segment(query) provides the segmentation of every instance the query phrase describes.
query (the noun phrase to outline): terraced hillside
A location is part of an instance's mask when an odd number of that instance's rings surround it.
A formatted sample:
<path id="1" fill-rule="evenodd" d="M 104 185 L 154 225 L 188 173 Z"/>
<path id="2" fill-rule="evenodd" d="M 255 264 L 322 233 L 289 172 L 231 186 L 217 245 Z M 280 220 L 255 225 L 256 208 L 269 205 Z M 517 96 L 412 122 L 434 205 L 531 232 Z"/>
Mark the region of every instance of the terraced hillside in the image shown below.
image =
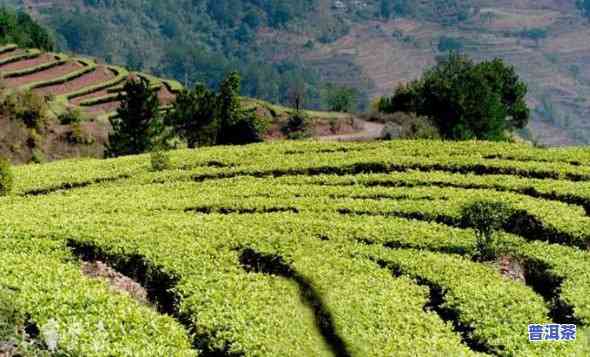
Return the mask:
<path id="1" fill-rule="evenodd" d="M 152 86 L 158 89 L 161 102 L 165 106 L 171 102 L 178 91 L 182 89 L 182 84 L 172 80 L 163 80 L 143 73 L 131 72 L 122 67 L 104 64 L 98 64 L 97 60 L 55 53 L 47 53 L 34 49 L 21 49 L 14 45 L 7 45 L 0 48 L 0 75 L 6 87 L 22 90 L 31 90 L 35 93 L 44 96 L 61 105 L 79 108 L 91 117 L 104 116 L 108 118 L 116 113 L 119 103 L 123 82 L 131 77 L 141 77 L 149 80 Z"/>
<path id="2" fill-rule="evenodd" d="M 10 299 L 18 313 L 30 316 L 28 331 L 37 331 L 38 349 L 51 348 L 74 355 L 217 356 L 472 356 L 588 356 L 590 343 L 583 331 L 590 323 L 590 150 L 580 149 L 536 150 L 525 146 L 479 142 L 455 143 L 398 141 L 387 143 L 341 144 L 313 142 L 268 143 L 241 147 L 218 147 L 171 153 L 173 170 L 152 172 L 148 155 L 110 160 L 78 160 L 15 168 L 16 193 L 0 200 L 0 299 Z M 482 263 L 474 260 L 475 233 L 460 216 L 463 206 L 479 200 L 507 203 L 510 217 L 498 234 L 504 253 L 498 262 Z M 578 326 L 577 341 L 529 343 L 527 333 L 528 323 L 572 323 Z M 149 304 L 138 301 L 112 283 L 122 274 L 135 279 L 145 290 Z M 91 278 L 86 267 L 108 264 L 107 280 Z"/>

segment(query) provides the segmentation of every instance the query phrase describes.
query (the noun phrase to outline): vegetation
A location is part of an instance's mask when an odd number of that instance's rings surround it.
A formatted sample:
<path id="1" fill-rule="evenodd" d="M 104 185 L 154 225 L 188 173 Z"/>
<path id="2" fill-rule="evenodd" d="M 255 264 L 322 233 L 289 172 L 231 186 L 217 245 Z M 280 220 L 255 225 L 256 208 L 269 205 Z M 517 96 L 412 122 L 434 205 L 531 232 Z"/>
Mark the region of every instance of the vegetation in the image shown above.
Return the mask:
<path id="1" fill-rule="evenodd" d="M 148 151 L 157 145 L 163 131 L 163 127 L 160 116 L 160 105 L 156 90 L 151 89 L 148 81 L 144 79 L 131 79 L 124 84 L 123 91 L 125 95 L 121 97 L 121 106 L 117 111 L 118 116 L 111 119 L 111 124 L 113 128 L 113 132 L 109 137 L 109 153 L 114 156 L 129 155 L 141 153 Z"/>
<path id="2" fill-rule="evenodd" d="M 477 236 L 475 251 L 477 258 L 483 261 L 497 259 L 497 254 L 498 244 L 495 240 L 494 234 L 499 230 L 505 226 L 509 218 L 510 207 L 500 202 L 476 202 L 464 208 L 461 215 L 464 225 L 474 227 Z"/>
<path id="3" fill-rule="evenodd" d="M 37 95 L 28 89 L 24 91 L 17 91 L 5 93 L 2 94 L 0 105 L 2 112 L 7 114 L 10 118 L 14 118 L 22 122 L 29 128 L 39 129 L 44 126 L 48 112 L 48 106 L 46 100 L 42 97 Z"/>
<path id="4" fill-rule="evenodd" d="M 173 110 L 171 110 L 165 119 L 166 124 L 174 128 L 175 133 L 186 140 L 189 148 L 214 145 L 217 141 L 217 135 L 219 128 L 216 103 L 217 99 L 215 93 L 202 84 L 198 84 L 193 90 L 183 90 L 176 98 Z"/>
<path id="5" fill-rule="evenodd" d="M 325 106 L 331 111 L 342 112 L 352 112 L 356 111 L 357 107 L 357 102 L 358 94 L 356 90 L 352 88 L 340 87 L 329 84 L 324 88 L 322 96 L 325 102 Z"/>
<path id="6" fill-rule="evenodd" d="M 537 149 L 522 145 L 482 142 L 395 141 L 367 143 L 288 142 L 235 147 L 215 147 L 170 152 L 172 170 L 152 171 L 149 154 L 108 160 L 81 160 L 15 167 L 16 197 L 0 200 L 0 223 L 8 236 L 0 241 L 0 286 L 15 287 L 9 301 L 18 315 L 28 314 L 41 331 L 52 331 L 59 348 L 69 355 L 117 354 L 124 346 L 137 354 L 162 355 L 234 354 L 279 356 L 292 355 L 332 356 L 335 349 L 349 355 L 380 356 L 404 352 L 426 356 L 451 355 L 477 356 L 481 350 L 501 356 L 567 356 L 588 355 L 584 330 L 590 324 L 589 263 L 590 226 L 584 206 L 590 202 L 590 170 L 580 163 L 590 160 L 587 149 Z M 541 282 L 509 280 L 492 264 L 475 261 L 477 239 L 472 227 L 463 223 L 464 209 L 481 201 L 504 204 L 516 224 L 505 224 L 492 235 L 527 266 L 538 266 Z M 145 285 L 163 314 L 80 274 L 80 267 L 71 254 L 90 261 L 100 260 Z M 530 344 L 522 329 L 530 322 L 576 321 L 579 336 L 575 342 Z M 551 287 L 546 296 L 535 290 L 537 285 Z M 482 222 L 489 222 L 488 208 Z"/>
<path id="7" fill-rule="evenodd" d="M 290 1 L 283 0 L 261 1 L 226 0 L 216 1 L 202 0 L 181 2 L 170 0 L 154 2 L 146 7 L 143 1 L 134 0 L 125 2 L 77 1 L 66 7 L 56 7 L 44 15 L 46 24 L 56 31 L 59 44 L 67 50 L 103 58 L 109 62 L 124 65 L 133 70 L 145 71 L 180 80 L 190 88 L 197 83 L 204 83 L 210 87 L 218 87 L 227 72 L 238 69 L 243 75 L 243 95 L 284 103 L 288 103 L 287 88 L 296 78 L 303 78 L 308 85 L 309 104 L 319 106 L 319 85 L 314 71 L 296 59 L 290 59 L 276 63 L 269 63 L 261 58 L 266 48 L 259 48 L 254 41 L 257 31 L 265 27 L 280 30 L 287 29 L 289 25 L 300 20 L 317 7 L 318 0 Z M 115 40 L 111 33 L 125 33 L 124 37 Z M 150 39 L 147 45 L 146 38 Z"/>
<path id="8" fill-rule="evenodd" d="M 287 121 L 281 129 L 288 139 L 292 139 L 294 140 L 307 138 L 311 136 L 311 125 L 309 117 L 305 112 L 301 111 L 294 111 L 289 117 Z"/>
<path id="9" fill-rule="evenodd" d="M 198 84 L 192 91 L 184 90 L 179 94 L 170 113 L 166 116 L 165 123 L 173 128 L 175 132 L 187 141 L 189 148 L 200 146 L 236 144 L 244 144 L 262 141 L 262 136 L 266 129 L 266 123 L 255 115 L 254 111 L 243 109 L 239 98 L 240 86 L 240 77 L 238 73 L 232 71 L 223 81 L 217 94 L 202 84 Z"/>
<path id="10" fill-rule="evenodd" d="M 23 12 L 16 12 L 3 7 L 0 10 L 0 45 L 9 44 L 16 44 L 21 47 L 30 48 L 36 48 L 51 51 L 54 46 L 53 40 L 47 31 L 30 17 L 29 15 Z"/>
<path id="11" fill-rule="evenodd" d="M 447 59 L 425 72 L 422 78 L 397 88 L 393 96 L 382 100 L 379 107 L 381 111 L 391 113 L 398 111 L 416 113 L 417 115 L 429 117 L 439 129 L 444 138 L 459 140 L 472 139 L 476 138 L 490 140 L 504 140 L 511 130 L 523 128 L 527 125 L 530 114 L 525 101 L 527 87 L 518 77 L 513 67 L 506 64 L 499 59 L 476 64 L 465 56 L 451 53 Z"/>
<path id="12" fill-rule="evenodd" d="M 5 196 L 11 193 L 13 189 L 14 183 L 14 179 L 12 171 L 10 164 L 7 160 L 0 156 L 0 196 Z"/>
<path id="13" fill-rule="evenodd" d="M 169 155 L 166 151 L 158 150 L 151 152 L 150 156 L 151 162 L 151 166 L 154 171 L 162 171 L 170 169 L 172 166 Z"/>

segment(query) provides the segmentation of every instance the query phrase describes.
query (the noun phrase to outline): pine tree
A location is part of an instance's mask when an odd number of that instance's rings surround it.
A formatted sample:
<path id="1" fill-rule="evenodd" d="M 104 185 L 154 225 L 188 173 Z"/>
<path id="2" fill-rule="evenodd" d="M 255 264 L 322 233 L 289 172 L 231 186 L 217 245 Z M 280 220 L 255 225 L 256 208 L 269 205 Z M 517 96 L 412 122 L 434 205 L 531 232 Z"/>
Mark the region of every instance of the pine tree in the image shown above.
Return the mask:
<path id="1" fill-rule="evenodd" d="M 219 125 L 216 104 L 216 97 L 215 93 L 202 84 L 197 84 L 193 91 L 185 90 L 178 95 L 173 110 L 166 116 L 166 124 L 172 126 L 178 135 L 186 139 L 189 148 L 193 148 L 201 146 L 207 146 L 216 144 L 218 135 Z"/>
<path id="2" fill-rule="evenodd" d="M 240 90 L 240 75 L 236 72 L 231 72 L 224 80 L 221 84 L 217 101 L 219 124 L 218 144 L 228 144 L 232 143 L 231 130 L 241 119 L 242 113 L 239 96 Z"/>
<path id="3" fill-rule="evenodd" d="M 163 126 L 160 119 L 159 110 L 159 101 L 156 90 L 150 88 L 149 82 L 144 79 L 132 79 L 127 81 L 123 89 L 124 95 L 121 96 L 121 107 L 117 110 L 118 116 L 110 120 L 114 131 L 109 137 L 109 153 L 113 156 L 130 155 L 143 153 L 153 148 L 163 132 Z"/>

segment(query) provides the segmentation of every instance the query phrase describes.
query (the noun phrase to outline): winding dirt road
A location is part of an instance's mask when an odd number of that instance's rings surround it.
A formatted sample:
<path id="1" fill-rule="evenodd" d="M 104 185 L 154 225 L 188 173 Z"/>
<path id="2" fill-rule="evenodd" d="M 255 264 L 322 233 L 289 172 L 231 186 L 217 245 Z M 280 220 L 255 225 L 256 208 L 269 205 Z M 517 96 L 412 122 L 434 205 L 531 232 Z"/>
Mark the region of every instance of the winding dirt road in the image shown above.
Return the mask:
<path id="1" fill-rule="evenodd" d="M 322 136 L 317 138 L 318 140 L 327 141 L 367 141 L 379 139 L 382 137 L 382 132 L 385 125 L 378 123 L 370 122 L 358 119 L 355 119 L 362 128 L 362 130 L 354 133 L 340 135 L 336 135 Z"/>

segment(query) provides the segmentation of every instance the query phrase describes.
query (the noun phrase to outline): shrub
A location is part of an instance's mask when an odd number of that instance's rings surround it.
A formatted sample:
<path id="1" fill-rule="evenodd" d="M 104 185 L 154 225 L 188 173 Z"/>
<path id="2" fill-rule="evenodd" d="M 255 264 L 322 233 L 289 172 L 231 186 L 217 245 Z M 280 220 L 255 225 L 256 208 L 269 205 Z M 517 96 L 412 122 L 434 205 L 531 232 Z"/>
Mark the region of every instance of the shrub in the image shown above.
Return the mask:
<path id="1" fill-rule="evenodd" d="M 476 240 L 475 255 L 478 259 L 483 261 L 496 259 L 497 254 L 498 245 L 494 237 L 494 233 L 505 225 L 511 214 L 511 208 L 505 204 L 500 202 L 487 202 L 479 201 L 464 207 L 461 214 L 463 224 L 474 228 L 476 232 Z"/>
<path id="2" fill-rule="evenodd" d="M 282 133 L 287 136 L 287 138 L 292 140 L 299 139 L 307 138 L 311 136 L 311 125 L 310 120 L 306 113 L 302 111 L 296 111 L 291 114 L 286 122 L 281 129 Z"/>
<path id="3" fill-rule="evenodd" d="M 168 114 L 165 119 L 165 124 L 171 126 L 178 135 L 186 140 L 189 147 L 193 148 L 198 146 L 215 145 L 245 144 L 262 141 L 268 126 L 267 121 L 257 116 L 254 110 L 244 110 L 241 106 L 239 94 L 240 90 L 240 75 L 236 72 L 232 72 L 223 81 L 217 94 L 202 84 L 197 85 L 193 91 L 184 90 L 178 95 L 172 110 Z"/>
<path id="4" fill-rule="evenodd" d="M 225 128 L 223 132 L 223 136 L 226 141 L 221 144 L 241 145 L 246 144 L 260 142 L 264 140 L 263 136 L 268 127 L 268 122 L 263 118 L 257 116 L 254 111 L 242 111 L 238 120 Z"/>
<path id="5" fill-rule="evenodd" d="M 94 143 L 95 141 L 91 134 L 85 132 L 79 123 L 75 123 L 71 125 L 71 130 L 65 133 L 65 137 L 68 142 L 72 144 L 77 144 L 90 145 Z"/>
<path id="6" fill-rule="evenodd" d="M 166 125 L 172 126 L 178 135 L 186 140 L 189 148 L 213 145 L 216 143 L 219 129 L 219 120 L 217 116 L 216 97 L 214 92 L 202 84 L 197 84 L 192 91 L 186 90 L 181 91 L 176 98 L 173 108 L 165 117 L 165 121 Z"/>
<path id="7" fill-rule="evenodd" d="M 440 133 L 438 129 L 428 118 L 415 115 L 414 113 L 394 112 L 396 113 L 390 114 L 374 115 L 375 120 L 385 124 L 382 137 L 387 140 L 396 139 L 440 139 Z"/>
<path id="8" fill-rule="evenodd" d="M 172 168 L 171 161 L 169 155 L 166 151 L 161 150 L 158 150 L 151 152 L 150 157 L 152 170 L 157 171 L 162 171 L 167 170 Z"/>
<path id="9" fill-rule="evenodd" d="M 415 115 L 411 114 L 407 116 L 407 120 L 403 121 L 402 124 L 401 139 L 440 139 L 440 133 L 438 129 L 428 118 Z"/>
<path id="10" fill-rule="evenodd" d="M 46 158 L 43 152 L 37 148 L 34 148 L 32 151 L 32 155 L 31 162 L 37 164 L 41 164 L 45 162 L 46 162 Z"/>
<path id="11" fill-rule="evenodd" d="M 382 131 L 382 138 L 385 140 L 389 140 L 400 139 L 401 137 L 401 133 L 402 131 L 401 126 L 392 122 L 386 122 Z"/>
<path id="12" fill-rule="evenodd" d="M 39 129 L 44 125 L 48 109 L 47 101 L 42 97 L 35 94 L 32 91 L 28 90 L 23 92 L 18 91 L 10 94 L 4 98 L 0 105 L 3 111 L 7 113 L 12 117 L 23 122 L 28 128 L 34 128 Z"/>
<path id="13" fill-rule="evenodd" d="M 14 179 L 11 167 L 9 161 L 1 157 L 0 158 L 0 196 L 5 196 L 12 192 L 13 187 L 14 183 Z"/>
<path id="14" fill-rule="evenodd" d="M 434 67 L 426 71 L 421 78 L 408 84 L 398 87 L 391 98 L 382 98 L 379 107 L 382 112 L 393 113 L 398 111 L 415 113 L 420 116 L 425 116 L 432 120 L 445 138 L 457 140 L 479 139 L 501 141 L 506 139 L 506 132 L 526 127 L 530 117 L 530 111 L 527 106 L 525 99 L 528 90 L 526 84 L 520 80 L 514 68 L 500 59 L 476 63 L 466 56 L 453 53 L 443 59 Z"/>
<path id="15" fill-rule="evenodd" d="M 68 107 L 64 112 L 59 115 L 59 120 L 61 124 L 66 125 L 74 124 L 79 123 L 83 121 L 83 115 L 79 108 L 72 107 Z"/>

